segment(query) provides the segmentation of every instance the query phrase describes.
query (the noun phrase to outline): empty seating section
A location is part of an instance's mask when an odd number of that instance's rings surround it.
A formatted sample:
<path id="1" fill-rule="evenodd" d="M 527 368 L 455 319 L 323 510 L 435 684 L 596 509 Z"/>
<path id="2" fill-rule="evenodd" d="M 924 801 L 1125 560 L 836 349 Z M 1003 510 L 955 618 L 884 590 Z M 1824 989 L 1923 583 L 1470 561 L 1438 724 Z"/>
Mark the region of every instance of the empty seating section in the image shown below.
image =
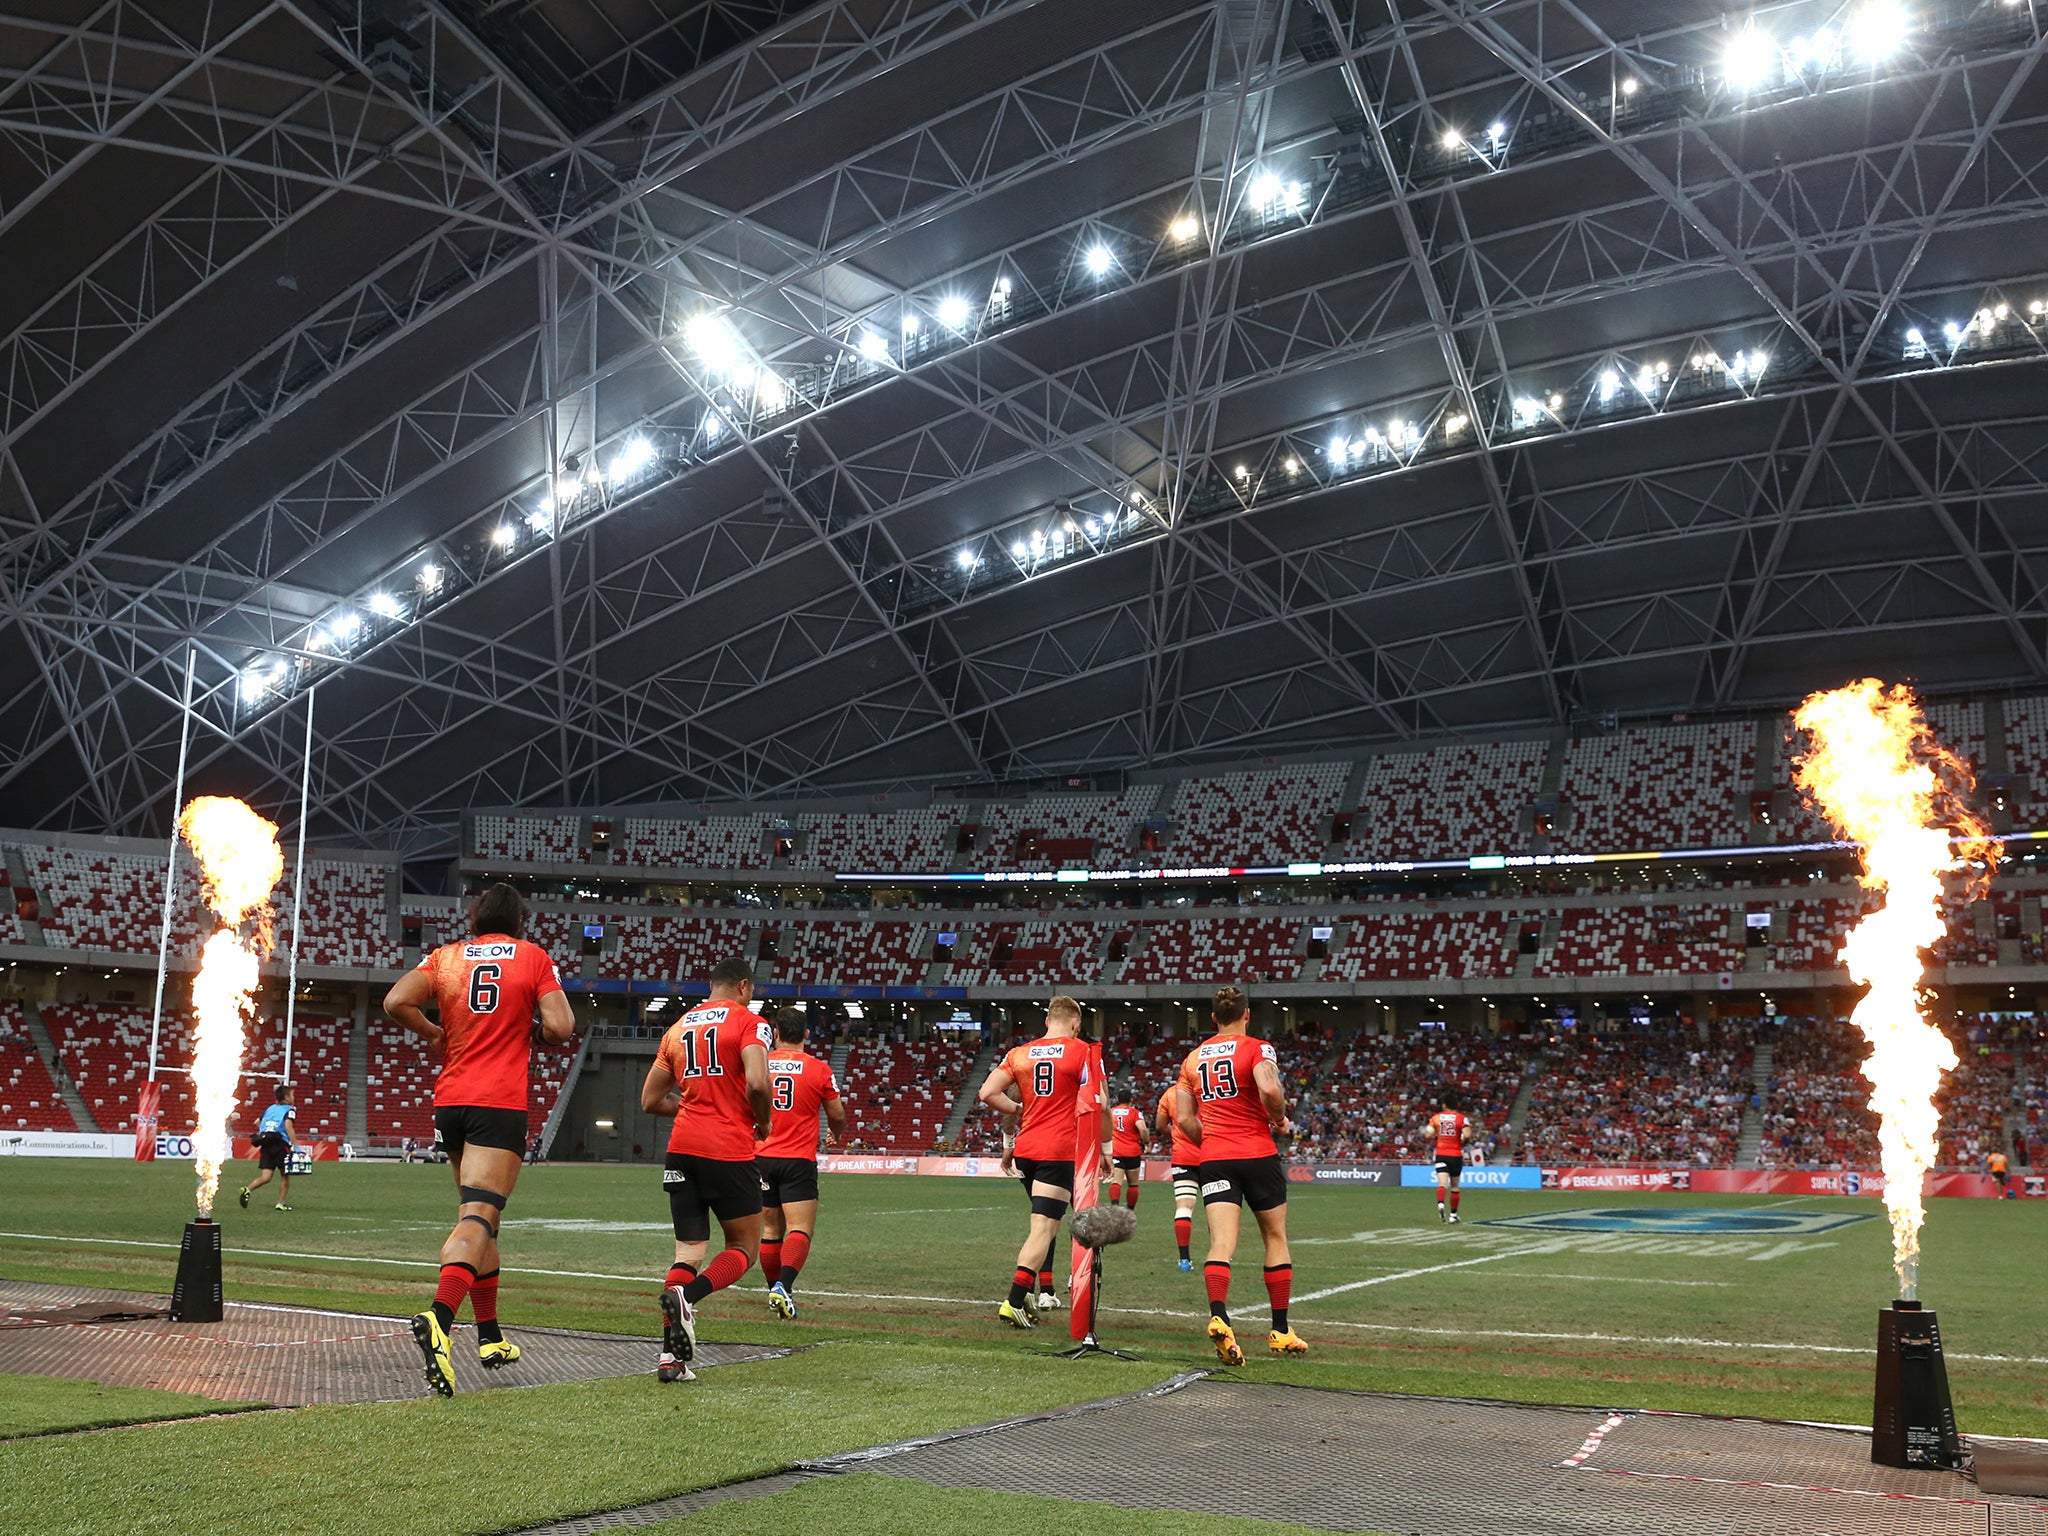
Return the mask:
<path id="1" fill-rule="evenodd" d="M 1733 917 L 1727 908 L 1653 905 L 1645 907 L 1576 908 L 1565 911 L 1554 946 L 1539 958 L 1533 974 L 1540 977 L 1620 976 L 1662 974 L 1705 975 L 1741 971 L 1744 961 L 1743 949 L 1731 936 Z"/>
<path id="2" fill-rule="evenodd" d="M 1061 855 L 1060 848 L 1087 844 L 1097 851 L 1101 862 L 1119 865 L 1132 852 L 1137 830 L 1158 804 L 1159 785 L 1142 785 L 1111 793 L 1081 793 L 1034 796 L 1019 802 L 993 802 L 984 809 L 971 867 L 978 870 L 1013 869 L 1042 870 L 1085 863 L 1085 858 Z"/>
<path id="3" fill-rule="evenodd" d="M 1862 903 L 1835 898 L 1795 899 L 1783 908 L 1784 938 L 1772 945 L 1772 968 L 1785 971 L 1839 970 L 1840 946 L 1848 929 L 1862 913 Z"/>
<path id="4" fill-rule="evenodd" d="M 1185 781 L 1172 801 L 1170 815 L 1174 824 L 1164 863 L 1200 866 L 1268 866 L 1320 858 L 1327 844 L 1326 828 L 1351 769 L 1349 763 L 1329 763 L 1222 775 Z"/>
<path id="5" fill-rule="evenodd" d="M 1521 813 L 1537 798 L 1549 749 L 1544 741 L 1460 744 L 1417 753 L 1385 753 L 1369 761 L 1346 855 L 1353 858 L 1396 859 L 1451 857 L 1526 848 L 1528 833 L 1520 828 Z"/>
<path id="6" fill-rule="evenodd" d="M 1970 764 L 1973 774 L 1982 773 L 1985 759 L 1984 705 L 1978 702 L 1963 703 L 1941 703 L 1924 706 L 1924 712 L 1937 738 L 1947 747 Z"/>
<path id="7" fill-rule="evenodd" d="M 839 1085 L 847 1110 L 847 1135 L 849 1146 L 923 1153 L 933 1148 L 963 1087 L 977 1052 L 972 1045 L 945 1036 L 916 1042 L 858 1039 L 852 1042 Z"/>
<path id="8" fill-rule="evenodd" d="M 778 941 L 777 981 L 817 984 L 901 986 L 921 984 L 928 961 L 917 957 L 927 952 L 933 929 L 931 924 L 890 921 L 843 921 L 783 925 Z"/>
<path id="9" fill-rule="evenodd" d="M 399 944 L 391 929 L 386 886 L 396 874 L 382 865 L 311 858 L 307 863 L 304 890 L 305 936 L 297 958 L 301 965 L 361 968 L 391 968 L 400 964 Z M 286 894 L 279 902 L 278 947 L 281 954 L 292 939 L 292 905 L 288 894 L 295 883 L 289 866 L 281 887 Z"/>
<path id="10" fill-rule="evenodd" d="M 1762 1115 L 1762 1142 L 1758 1160 L 1763 1167 L 1838 1167 L 1874 1168 L 1878 1166 L 1877 1117 L 1868 1107 L 1869 1085 L 1858 1064 L 1870 1054 L 1867 1042 L 1845 1019 L 1786 1019 L 1774 1033 L 1772 1071 Z"/>
<path id="11" fill-rule="evenodd" d="M 574 814 L 549 817 L 517 817 L 478 815 L 473 822 L 474 853 L 477 857 L 516 863 L 554 863 L 581 862 L 587 858 L 587 851 L 580 847 L 580 818 Z"/>
<path id="12" fill-rule="evenodd" d="M 1176 983 L 1209 985 L 1294 980 L 1303 962 L 1296 950 L 1304 929 L 1298 921 L 1240 918 L 1191 918 L 1180 922 L 1138 925 L 1135 930 L 1144 942 L 1126 962 L 1117 980 L 1129 984 Z"/>
<path id="13" fill-rule="evenodd" d="M 1319 980 L 1347 981 L 1501 977 L 1512 973 L 1514 936 L 1519 924 L 1501 911 L 1455 913 L 1402 911 L 1365 913 L 1345 918 L 1343 946 L 1325 959 Z"/>
<path id="14" fill-rule="evenodd" d="M 872 813 L 805 814 L 796 818 L 796 826 L 804 834 L 801 849 L 792 862 L 800 867 L 820 870 L 934 872 L 947 868 L 953 856 L 960 818 L 956 808 L 936 807 Z"/>
<path id="15" fill-rule="evenodd" d="M 44 1006 L 41 1011 L 65 1070 L 100 1130 L 121 1131 L 132 1125 L 137 1087 L 148 1078 L 151 1009 L 133 1004 L 79 1003 Z M 346 1110 L 347 1021 L 307 1014 L 295 1019 L 292 1068 L 300 1139 L 340 1139 Z M 272 1088 L 284 1066 L 284 1020 L 266 1017 L 247 1028 L 244 1047 L 244 1078 L 238 1093 L 233 1130 L 246 1136 L 272 1097 Z M 183 1010 L 166 1009 L 160 1041 L 160 1128 L 185 1134 L 194 1127 L 193 1099 L 187 1070 L 191 1057 L 192 1019 Z"/>
<path id="16" fill-rule="evenodd" d="M 2027 797 L 2036 808 L 2048 804 L 2048 698 L 2007 699 L 2003 704 L 2005 739 L 2010 773 L 2026 779 Z"/>
<path id="17" fill-rule="evenodd" d="M 776 818 L 764 812 L 744 815 L 715 815 L 699 819 L 627 819 L 614 827 L 611 863 L 654 868 L 697 868 L 717 870 L 759 870 L 768 868 L 772 851 L 767 839 Z"/>
<path id="18" fill-rule="evenodd" d="M 1571 741 L 1565 755 L 1559 798 L 1569 806 L 1569 815 L 1555 842 L 1574 852 L 1731 846 L 1747 842 L 1755 769 L 1756 726 L 1739 721 L 1632 730 Z"/>
<path id="19" fill-rule="evenodd" d="M 73 1131 L 77 1128 L 47 1068 L 33 1045 L 20 1005 L 10 1000 L 0 1000 L 0 1131 Z"/>
<path id="20" fill-rule="evenodd" d="M 1427 1118 L 1441 1107 L 1441 1096 L 1448 1087 L 1461 1090 L 1476 1145 L 1484 1148 L 1505 1126 L 1529 1058 L 1528 1044 L 1514 1038 L 1458 1035 L 1432 1030 L 1399 1036 L 1361 1035 L 1349 1044 L 1324 1081 L 1302 1096 L 1294 1116 L 1297 1122 L 1296 1156 L 1373 1161 L 1431 1161 L 1434 1147 L 1424 1136 Z"/>
<path id="21" fill-rule="evenodd" d="M 137 854 L 93 851 L 57 845 L 24 847 L 25 867 L 40 901 L 42 931 L 47 945 L 59 948 L 86 949 L 137 955 L 156 954 L 161 942 L 164 859 Z M 175 953 L 194 951 L 206 927 L 189 861 L 181 859 L 173 907 L 172 942 Z"/>
<path id="22" fill-rule="evenodd" d="M 1553 1046 L 1533 1091 L 1516 1160 L 1550 1165 L 1586 1161 L 1728 1166 L 1739 1144 L 1744 1107 L 1753 1092 L 1753 1046 L 1749 1030 L 1737 1024 L 1710 1026 L 1706 1039 L 1691 1025 L 1632 1027 L 1606 1034 L 1577 1029 Z"/>
<path id="23" fill-rule="evenodd" d="M 727 958 L 753 959 L 757 953 L 759 923 L 745 919 L 691 915 L 653 915 L 637 914 L 623 915 L 607 926 L 607 938 L 616 926 L 618 947 L 601 955 L 600 974 L 611 978 L 704 981 L 715 964 Z M 577 944 L 558 957 L 558 963 L 573 967 L 578 953 Z"/>
<path id="24" fill-rule="evenodd" d="M 1092 983 L 1101 970 L 1100 954 L 1110 935 L 1108 926 L 1094 923 L 1043 920 L 1020 923 L 974 923 L 963 929 L 948 980 L 949 985 L 1050 986 L 1085 986 Z"/>

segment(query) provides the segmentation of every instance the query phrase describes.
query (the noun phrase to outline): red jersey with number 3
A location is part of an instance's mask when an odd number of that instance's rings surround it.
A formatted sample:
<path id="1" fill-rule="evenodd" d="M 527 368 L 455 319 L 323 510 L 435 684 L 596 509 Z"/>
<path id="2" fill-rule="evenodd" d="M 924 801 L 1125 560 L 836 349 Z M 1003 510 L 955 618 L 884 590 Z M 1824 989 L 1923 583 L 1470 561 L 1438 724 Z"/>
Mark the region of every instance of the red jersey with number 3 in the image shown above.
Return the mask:
<path id="1" fill-rule="evenodd" d="M 437 1106 L 472 1106 L 527 1111 L 529 1103 L 530 1033 L 542 997 L 563 991 L 554 962 L 536 945 L 502 935 L 484 935 L 472 940 L 440 946 L 423 958 L 418 968 L 430 974 L 444 1037 L 444 1062 L 435 1086 L 434 1101 Z"/>
<path id="2" fill-rule="evenodd" d="M 1435 1156 L 1440 1157 L 1457 1157 L 1463 1154 L 1463 1135 L 1469 1122 L 1461 1112 L 1445 1109 L 1433 1116 L 1429 1124 L 1435 1139 Z"/>
<path id="3" fill-rule="evenodd" d="M 1119 1157 L 1141 1157 L 1142 1149 L 1139 1134 L 1140 1112 L 1135 1105 L 1115 1105 L 1110 1112 L 1113 1155 Z"/>
<path id="4" fill-rule="evenodd" d="M 1155 1123 L 1171 1140 L 1171 1166 L 1183 1168 L 1198 1167 L 1203 1159 L 1203 1148 L 1187 1141 L 1180 1129 L 1174 1113 L 1174 1087 L 1170 1087 L 1162 1093 L 1155 1114 Z"/>
<path id="5" fill-rule="evenodd" d="M 1177 1087 L 1196 1101 L 1202 1132 L 1201 1153 L 1203 1160 L 1252 1159 L 1277 1155 L 1277 1145 L 1253 1076 L 1259 1062 L 1277 1063 L 1271 1044 L 1246 1035 L 1218 1035 L 1198 1046 L 1185 1060 Z"/>
<path id="6" fill-rule="evenodd" d="M 832 1071 L 825 1061 L 789 1046 L 772 1053 L 767 1064 L 771 1093 L 771 1135 L 755 1149 L 758 1157 L 815 1160 L 819 1150 L 819 1115 L 823 1105 L 840 1099 Z"/>
<path id="7" fill-rule="evenodd" d="M 681 1096 L 667 1151 L 721 1161 L 750 1161 L 755 1155 L 754 1116 L 748 1101 L 743 1052 L 750 1043 L 768 1051 L 773 1038 L 768 1024 L 742 1003 L 714 999 L 694 1007 L 664 1033 L 655 1061 L 675 1079 Z"/>
<path id="8" fill-rule="evenodd" d="M 1079 1095 L 1094 1056 L 1087 1042 L 1078 1038 L 1049 1036 L 1014 1048 L 1003 1058 L 1003 1068 L 1013 1079 L 1015 1096 L 1022 1106 L 1021 1125 L 1014 1148 L 1015 1155 L 1044 1161 L 1065 1162 L 1075 1160 L 1078 1136 Z"/>

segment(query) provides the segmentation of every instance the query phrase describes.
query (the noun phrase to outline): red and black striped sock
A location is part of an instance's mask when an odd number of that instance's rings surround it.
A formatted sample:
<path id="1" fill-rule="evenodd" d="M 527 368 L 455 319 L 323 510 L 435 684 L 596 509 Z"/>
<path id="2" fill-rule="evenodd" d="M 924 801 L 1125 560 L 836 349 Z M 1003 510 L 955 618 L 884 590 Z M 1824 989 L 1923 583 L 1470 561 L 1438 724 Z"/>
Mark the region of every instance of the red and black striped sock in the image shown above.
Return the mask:
<path id="1" fill-rule="evenodd" d="M 498 1321 L 497 1308 L 500 1274 L 499 1270 L 495 1269 L 477 1276 L 470 1291 L 469 1301 L 477 1326 L 480 1343 L 500 1342 L 503 1336 Z"/>
<path id="2" fill-rule="evenodd" d="M 811 1241 L 809 1233 L 801 1231 L 792 1231 L 783 1240 L 780 1279 L 787 1293 L 795 1290 L 798 1277 L 807 1260 Z"/>
<path id="3" fill-rule="evenodd" d="M 744 1249 L 728 1248 L 716 1255 L 703 1271 L 685 1285 L 685 1298 L 694 1306 L 715 1292 L 736 1283 L 751 1265 L 752 1259 Z"/>
<path id="4" fill-rule="evenodd" d="M 452 1328 L 455 1316 L 475 1284 L 478 1275 L 473 1265 L 463 1262 L 442 1264 L 437 1289 L 432 1307 L 444 1330 Z"/>
<path id="5" fill-rule="evenodd" d="M 1264 1267 L 1263 1273 L 1271 1310 L 1273 1331 L 1284 1333 L 1288 1331 L 1288 1318 L 1291 1293 L 1292 1265 L 1288 1263 Z"/>
<path id="6" fill-rule="evenodd" d="M 1192 1229 L 1191 1216 L 1175 1216 L 1173 1223 L 1174 1235 L 1181 1260 L 1190 1259 L 1190 1248 Z"/>
<path id="7" fill-rule="evenodd" d="M 782 1279 L 783 1238 L 763 1238 L 760 1247 L 760 1259 L 765 1283 L 772 1287 Z"/>
<path id="8" fill-rule="evenodd" d="M 1227 1301 L 1231 1280 L 1231 1265 L 1226 1261 L 1209 1260 L 1204 1264 L 1204 1281 L 1212 1317 L 1228 1322 Z"/>
<path id="9" fill-rule="evenodd" d="M 1025 1305 L 1027 1298 L 1033 1289 L 1036 1277 L 1034 1270 L 1020 1265 L 1015 1269 L 1008 1299 L 1012 1308 L 1019 1308 Z"/>

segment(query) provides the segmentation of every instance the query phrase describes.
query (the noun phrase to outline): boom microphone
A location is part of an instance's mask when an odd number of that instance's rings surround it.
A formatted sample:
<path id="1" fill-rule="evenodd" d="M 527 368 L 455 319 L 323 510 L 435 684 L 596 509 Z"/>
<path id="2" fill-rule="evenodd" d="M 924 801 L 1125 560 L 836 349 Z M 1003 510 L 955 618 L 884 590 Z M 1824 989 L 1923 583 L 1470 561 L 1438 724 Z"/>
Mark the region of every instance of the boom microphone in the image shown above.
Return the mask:
<path id="1" fill-rule="evenodd" d="M 1073 1240 L 1088 1249 L 1097 1249 L 1126 1242 L 1134 1235 L 1136 1224 L 1135 1212 L 1119 1205 L 1099 1204 L 1076 1212 L 1070 1222 Z"/>

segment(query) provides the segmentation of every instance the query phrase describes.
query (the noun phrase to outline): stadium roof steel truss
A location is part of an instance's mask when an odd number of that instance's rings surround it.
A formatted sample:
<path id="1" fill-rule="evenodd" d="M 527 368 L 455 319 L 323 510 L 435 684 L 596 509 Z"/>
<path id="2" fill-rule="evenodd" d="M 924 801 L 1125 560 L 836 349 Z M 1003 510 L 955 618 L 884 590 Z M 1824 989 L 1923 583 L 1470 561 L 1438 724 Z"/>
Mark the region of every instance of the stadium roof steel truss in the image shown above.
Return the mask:
<path id="1" fill-rule="evenodd" d="M 8 821 L 130 831 L 163 826 L 187 654 L 195 657 L 198 778 L 275 802 L 297 783 L 304 695 L 318 698 L 314 835 L 426 852 L 446 848 L 456 811 L 483 804 L 696 802 L 1256 756 L 1637 714 L 1770 708 L 1851 668 L 1902 672 L 1952 691 L 2047 682 L 2048 80 L 2032 4 L 1917 0 L 1878 63 L 1863 0 L 1793 0 L 1732 20 L 1693 0 L 928 1 L 683 6 L 637 36 L 605 0 L 227 1 L 201 9 L 109 0 L 71 22 L 0 20 L 0 252 L 25 279 L 0 307 L 0 763 Z M 1757 78 L 1727 77 L 1724 51 L 1761 34 L 1776 40 Z"/>

